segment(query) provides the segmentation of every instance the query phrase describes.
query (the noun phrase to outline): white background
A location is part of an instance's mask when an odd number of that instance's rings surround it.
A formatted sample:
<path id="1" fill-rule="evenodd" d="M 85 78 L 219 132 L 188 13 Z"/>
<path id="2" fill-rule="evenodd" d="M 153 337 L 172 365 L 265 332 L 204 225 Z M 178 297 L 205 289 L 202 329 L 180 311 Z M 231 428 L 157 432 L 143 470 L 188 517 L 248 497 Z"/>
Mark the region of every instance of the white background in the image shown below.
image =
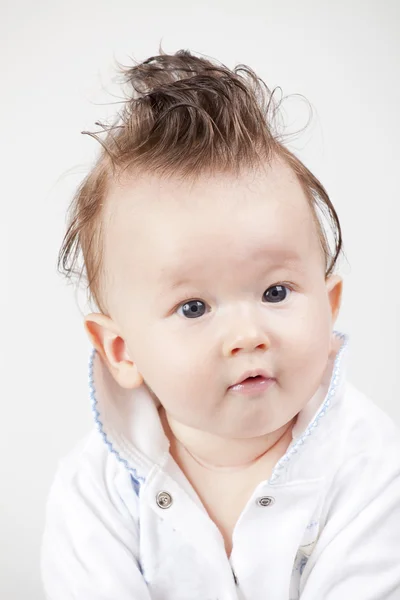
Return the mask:
<path id="1" fill-rule="evenodd" d="M 46 496 L 58 461 L 90 427 L 86 371 L 89 348 L 82 326 L 82 303 L 56 272 L 56 256 L 64 233 L 65 213 L 73 192 L 88 169 L 98 149 L 97 142 L 79 132 L 86 129 L 95 130 L 94 122 L 112 113 L 114 107 L 100 104 L 115 101 L 111 82 L 115 59 L 127 64 L 132 56 L 140 61 L 158 52 L 160 41 L 166 53 L 185 48 L 214 57 L 231 67 L 241 62 L 252 66 L 271 88 L 282 86 L 284 95 L 303 94 L 315 108 L 312 124 L 291 146 L 327 187 L 342 222 L 347 261 L 342 259 L 340 272 L 344 278 L 344 297 L 337 328 L 349 334 L 351 345 L 349 379 L 400 423 L 398 384 L 400 359 L 399 282 L 400 60 L 400 3 L 395 0 L 289 0 L 203 1 L 68 0 L 4 1 L 0 2 L 1 78 L 0 140 L 1 144 L 1 211 L 0 226 L 1 286 L 0 303 L 1 328 L 0 543 L 0 598 L 40 600 L 39 552 Z M 288 125 L 297 130 L 307 122 L 308 112 L 301 100 L 288 100 L 287 105 Z"/>

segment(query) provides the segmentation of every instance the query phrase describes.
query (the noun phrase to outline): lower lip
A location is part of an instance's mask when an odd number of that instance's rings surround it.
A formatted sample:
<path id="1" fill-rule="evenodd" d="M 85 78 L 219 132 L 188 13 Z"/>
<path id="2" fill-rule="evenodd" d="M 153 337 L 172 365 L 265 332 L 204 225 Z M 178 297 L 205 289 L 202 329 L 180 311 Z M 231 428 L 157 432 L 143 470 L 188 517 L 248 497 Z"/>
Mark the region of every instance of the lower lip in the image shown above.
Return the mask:
<path id="1" fill-rule="evenodd" d="M 230 387 L 229 391 L 246 395 L 257 395 L 267 390 L 275 381 L 275 379 L 264 379 L 255 379 L 254 381 L 250 379 L 243 382 Z"/>

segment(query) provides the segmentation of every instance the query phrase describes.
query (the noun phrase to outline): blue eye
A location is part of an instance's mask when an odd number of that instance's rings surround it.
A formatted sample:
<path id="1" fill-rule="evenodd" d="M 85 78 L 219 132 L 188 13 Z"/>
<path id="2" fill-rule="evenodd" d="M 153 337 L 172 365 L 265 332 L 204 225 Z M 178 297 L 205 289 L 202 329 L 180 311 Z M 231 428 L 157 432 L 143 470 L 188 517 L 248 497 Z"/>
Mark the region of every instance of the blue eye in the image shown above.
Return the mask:
<path id="1" fill-rule="evenodd" d="M 266 298 L 266 302 L 277 303 L 281 302 L 285 300 L 288 295 L 286 291 L 290 289 L 286 286 L 278 285 L 274 285 L 267 289 L 262 298 Z M 268 296 L 268 292 L 272 292 L 269 294 Z"/>
<path id="2" fill-rule="evenodd" d="M 206 311 L 206 307 L 204 302 L 196 300 L 191 300 L 180 306 L 178 310 L 182 309 L 183 316 L 191 319 L 200 317 L 204 315 Z"/>
<path id="3" fill-rule="evenodd" d="M 207 308 L 205 302 L 198 300 L 191 300 L 180 305 L 177 309 L 177 313 L 189 319 L 195 319 L 205 315 Z M 284 301 L 291 290 L 288 286 L 280 285 L 274 285 L 266 290 L 263 295 L 263 300 L 270 303 L 280 303 Z"/>

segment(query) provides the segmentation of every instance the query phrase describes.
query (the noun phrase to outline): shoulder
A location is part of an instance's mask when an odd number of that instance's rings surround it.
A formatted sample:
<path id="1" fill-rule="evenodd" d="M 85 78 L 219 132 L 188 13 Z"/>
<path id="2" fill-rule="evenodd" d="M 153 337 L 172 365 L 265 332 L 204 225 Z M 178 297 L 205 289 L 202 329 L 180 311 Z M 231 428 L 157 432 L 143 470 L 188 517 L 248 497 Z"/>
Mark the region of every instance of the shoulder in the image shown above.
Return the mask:
<path id="1" fill-rule="evenodd" d="M 363 454 L 370 454 L 374 456 L 387 457 L 393 452 L 397 450 L 399 453 L 395 458 L 400 465 L 400 429 L 393 419 L 370 398 L 351 383 L 347 381 L 343 399 L 339 426 L 342 431 L 348 451 L 353 451 Z"/>
<path id="2" fill-rule="evenodd" d="M 328 452 L 326 480 L 327 486 L 324 490 L 322 505 L 317 520 L 319 526 L 312 551 L 303 573 L 301 583 L 301 596 L 324 598 L 334 596 L 338 598 L 341 590 L 343 597 L 360 597 L 359 591 L 365 588 L 364 598 L 393 598 L 399 584 L 398 551 L 398 540 L 400 536 L 400 431 L 392 419 L 365 394 L 349 383 L 333 411 L 332 425 L 326 445 Z"/>
<path id="3" fill-rule="evenodd" d="M 130 473 L 107 448 L 98 432 L 96 431 L 88 436 L 60 461 L 48 498 L 41 547 L 41 570 L 43 583 L 49 598 L 113 598 L 144 597 L 143 583 L 138 567 L 139 546 L 140 540 L 138 498 L 130 483 Z"/>
<path id="4" fill-rule="evenodd" d="M 93 430 L 59 461 L 49 494 L 49 503 L 60 503 L 62 499 L 75 503 L 81 503 L 91 505 L 100 504 L 104 507 L 108 506 L 110 510 L 116 510 L 130 518 L 135 511 L 137 498 L 134 490 L 130 473 L 127 469 L 107 447 L 97 430 Z"/>
<path id="5" fill-rule="evenodd" d="M 386 503 L 392 496 L 400 506 L 400 430 L 393 420 L 365 394 L 359 390 L 351 383 L 347 383 L 335 425 L 335 429 L 331 431 L 332 438 L 329 442 L 330 452 L 335 464 L 333 475 L 328 495 L 332 504 L 342 505 L 346 513 L 356 515 L 367 505 L 377 498 Z"/>
<path id="6" fill-rule="evenodd" d="M 67 482 L 72 482 L 84 476 L 88 476 L 91 478 L 99 481 L 104 478 L 107 474 L 116 473 L 118 469 L 118 464 L 116 459 L 109 451 L 96 430 L 93 430 L 81 440 L 64 456 L 59 461 L 56 474 L 56 479 L 61 479 Z"/>

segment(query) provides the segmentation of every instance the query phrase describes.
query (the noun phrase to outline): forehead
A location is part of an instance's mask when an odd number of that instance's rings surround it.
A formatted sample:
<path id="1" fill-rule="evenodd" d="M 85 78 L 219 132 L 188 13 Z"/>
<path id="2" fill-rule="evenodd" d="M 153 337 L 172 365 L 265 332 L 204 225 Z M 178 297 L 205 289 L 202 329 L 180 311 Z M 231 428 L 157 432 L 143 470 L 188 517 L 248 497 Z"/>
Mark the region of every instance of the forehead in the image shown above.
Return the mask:
<path id="1" fill-rule="evenodd" d="M 210 266 L 219 264 L 239 268 L 250 261 L 256 268 L 259 263 L 280 263 L 293 267 L 298 266 L 314 252 L 318 252 L 317 237 L 311 211 L 303 191 L 293 173 L 284 165 L 276 164 L 259 173 L 250 172 L 237 177 L 227 175 L 204 178 L 192 183 L 171 179 L 167 180 L 148 176 L 115 189 L 109 197 L 105 239 L 105 260 L 116 277 L 128 269 L 132 275 L 156 275 L 159 281 L 183 277 L 199 271 L 205 263 Z"/>
<path id="2" fill-rule="evenodd" d="M 196 226 L 196 232 L 190 236 L 186 235 L 171 242 L 157 244 L 158 249 L 155 253 L 160 257 L 158 264 L 160 281 L 179 280 L 179 278 L 189 278 L 195 275 L 201 276 L 204 271 L 211 272 L 218 272 L 222 276 L 227 278 L 232 274 L 225 269 L 231 269 L 236 272 L 244 269 L 248 271 L 256 270 L 261 266 L 269 267 L 280 266 L 292 269 L 302 269 L 304 255 L 299 244 L 294 242 L 293 238 L 287 238 L 283 232 L 278 232 L 273 238 L 265 239 L 259 232 L 240 223 L 240 230 L 233 235 L 233 231 L 217 231 L 213 229 L 201 232 Z"/>

